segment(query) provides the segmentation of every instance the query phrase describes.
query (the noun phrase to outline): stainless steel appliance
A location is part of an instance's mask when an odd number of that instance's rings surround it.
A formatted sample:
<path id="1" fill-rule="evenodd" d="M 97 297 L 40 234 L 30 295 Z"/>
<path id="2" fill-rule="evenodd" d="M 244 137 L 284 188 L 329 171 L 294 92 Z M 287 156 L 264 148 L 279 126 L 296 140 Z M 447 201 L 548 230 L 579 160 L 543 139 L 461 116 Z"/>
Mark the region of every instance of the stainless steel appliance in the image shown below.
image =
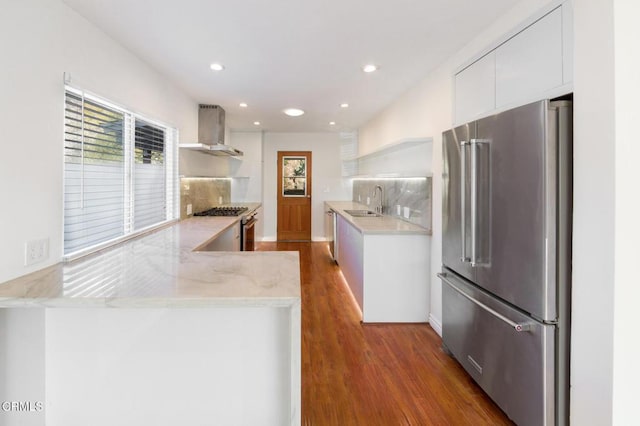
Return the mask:
<path id="1" fill-rule="evenodd" d="M 220 207 L 216 207 L 200 212 L 194 213 L 194 216 L 243 216 L 241 220 L 241 229 L 240 233 L 241 237 L 241 251 L 254 251 L 255 247 L 255 225 L 257 221 L 257 210 L 250 210 L 246 207 L 238 206 L 222 206 Z"/>
<path id="2" fill-rule="evenodd" d="M 443 344 L 473 378 L 513 421 L 520 425 L 563 425 L 568 423 L 571 225 L 572 173 L 572 106 L 570 101 L 541 101 L 463 125 L 443 133 L 443 267 L 440 276 L 443 282 Z"/>
<path id="3" fill-rule="evenodd" d="M 257 216 L 257 210 L 254 210 L 243 216 L 241 223 L 241 251 L 255 251 L 255 225 L 258 221 Z"/>
<path id="4" fill-rule="evenodd" d="M 218 105 L 209 105 L 199 104 L 198 137 L 198 143 L 187 143 L 178 145 L 180 148 L 198 151 L 217 156 L 229 156 L 234 157 L 243 156 L 243 152 L 224 143 L 225 129 L 225 112 L 223 108 Z"/>
<path id="5" fill-rule="evenodd" d="M 246 207 L 226 206 L 224 207 L 216 207 L 200 212 L 194 213 L 194 216 L 238 216 L 242 214 L 249 209 Z"/>
<path id="6" fill-rule="evenodd" d="M 325 239 L 327 240 L 331 257 L 337 264 L 337 223 L 336 225 L 337 217 L 335 211 L 329 208 L 325 213 Z"/>

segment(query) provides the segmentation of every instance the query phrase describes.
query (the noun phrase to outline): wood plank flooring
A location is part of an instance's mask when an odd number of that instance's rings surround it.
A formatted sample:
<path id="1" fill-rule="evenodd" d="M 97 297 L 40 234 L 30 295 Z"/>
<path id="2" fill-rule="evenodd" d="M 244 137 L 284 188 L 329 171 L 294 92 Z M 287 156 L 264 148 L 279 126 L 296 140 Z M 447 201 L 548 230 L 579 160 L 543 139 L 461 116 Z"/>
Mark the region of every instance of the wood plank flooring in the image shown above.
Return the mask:
<path id="1" fill-rule="evenodd" d="M 287 242 L 283 243 L 259 243 L 258 250 L 300 251 L 302 287 L 302 424 L 306 426 L 381 425 L 507 425 L 512 424 L 504 414 L 482 391 L 455 361 L 441 350 L 441 339 L 428 324 L 360 324 L 360 312 L 354 305 L 338 268 L 330 259 L 326 243 Z"/>

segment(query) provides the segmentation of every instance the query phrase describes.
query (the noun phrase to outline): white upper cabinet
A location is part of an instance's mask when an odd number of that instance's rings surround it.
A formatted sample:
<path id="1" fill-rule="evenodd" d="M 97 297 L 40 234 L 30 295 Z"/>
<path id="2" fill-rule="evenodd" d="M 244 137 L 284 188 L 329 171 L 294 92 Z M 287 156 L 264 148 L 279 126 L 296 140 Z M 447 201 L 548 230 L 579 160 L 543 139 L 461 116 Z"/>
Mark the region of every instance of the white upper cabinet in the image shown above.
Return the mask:
<path id="1" fill-rule="evenodd" d="M 507 109 L 543 99 L 557 97 L 571 92 L 573 75 L 573 11 L 571 1 L 565 1 L 536 20 L 532 18 L 531 22 L 508 38 L 496 43 L 494 48 L 470 65 L 456 73 L 454 80 L 454 122 L 458 125 Z"/>
<path id="2" fill-rule="evenodd" d="M 495 51 L 492 51 L 459 73 L 455 77 L 455 115 L 459 122 L 464 122 L 472 120 L 487 111 L 493 110 L 495 107 L 496 86 L 495 85 L 496 70 L 495 65 Z"/>
<path id="3" fill-rule="evenodd" d="M 563 84 L 563 59 L 562 16 L 561 9 L 557 8 L 553 11 L 499 47 L 495 51 L 496 91 L 496 108 L 534 99 L 535 97 Z"/>

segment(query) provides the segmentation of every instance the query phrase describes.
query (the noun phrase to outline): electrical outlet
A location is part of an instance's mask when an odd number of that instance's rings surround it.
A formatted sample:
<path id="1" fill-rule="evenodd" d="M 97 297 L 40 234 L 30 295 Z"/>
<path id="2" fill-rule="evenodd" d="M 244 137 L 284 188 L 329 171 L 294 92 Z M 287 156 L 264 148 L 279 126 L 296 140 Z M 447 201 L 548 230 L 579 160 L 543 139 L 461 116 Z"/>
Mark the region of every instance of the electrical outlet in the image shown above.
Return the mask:
<path id="1" fill-rule="evenodd" d="M 192 204 L 187 204 L 186 209 L 186 213 L 187 215 L 191 215 L 193 212 L 192 208 Z"/>
<path id="2" fill-rule="evenodd" d="M 366 204 L 367 206 L 370 205 L 370 197 L 367 197 L 366 200 Z"/>
<path id="3" fill-rule="evenodd" d="M 25 266 L 28 266 L 37 263 L 41 262 L 49 258 L 49 239 L 48 238 L 44 239 L 36 240 L 29 241 L 25 243 Z"/>
<path id="4" fill-rule="evenodd" d="M 223 202 L 223 198 L 224 197 L 220 196 L 218 198 L 218 203 L 220 206 Z"/>

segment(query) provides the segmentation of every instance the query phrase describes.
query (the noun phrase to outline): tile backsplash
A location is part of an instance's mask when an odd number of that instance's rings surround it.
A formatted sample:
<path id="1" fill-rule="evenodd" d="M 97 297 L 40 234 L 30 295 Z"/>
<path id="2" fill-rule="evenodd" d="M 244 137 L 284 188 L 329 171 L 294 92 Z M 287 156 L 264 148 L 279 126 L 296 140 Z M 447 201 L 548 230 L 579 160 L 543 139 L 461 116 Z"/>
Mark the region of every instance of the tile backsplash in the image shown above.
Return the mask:
<path id="1" fill-rule="evenodd" d="M 367 205 L 367 196 L 370 202 L 369 207 L 373 210 L 378 204 L 379 191 L 374 191 L 378 184 L 384 189 L 383 208 L 383 214 L 401 218 L 431 230 L 432 206 L 432 177 L 422 177 L 420 178 L 371 178 L 363 179 L 357 178 L 353 180 L 353 201 Z"/>
<path id="2" fill-rule="evenodd" d="M 180 179 L 180 219 L 188 218 L 187 211 L 187 205 L 192 204 L 192 212 L 198 212 L 206 210 L 213 207 L 230 203 L 231 185 L 231 180 L 224 178 L 198 178 L 184 177 Z"/>

